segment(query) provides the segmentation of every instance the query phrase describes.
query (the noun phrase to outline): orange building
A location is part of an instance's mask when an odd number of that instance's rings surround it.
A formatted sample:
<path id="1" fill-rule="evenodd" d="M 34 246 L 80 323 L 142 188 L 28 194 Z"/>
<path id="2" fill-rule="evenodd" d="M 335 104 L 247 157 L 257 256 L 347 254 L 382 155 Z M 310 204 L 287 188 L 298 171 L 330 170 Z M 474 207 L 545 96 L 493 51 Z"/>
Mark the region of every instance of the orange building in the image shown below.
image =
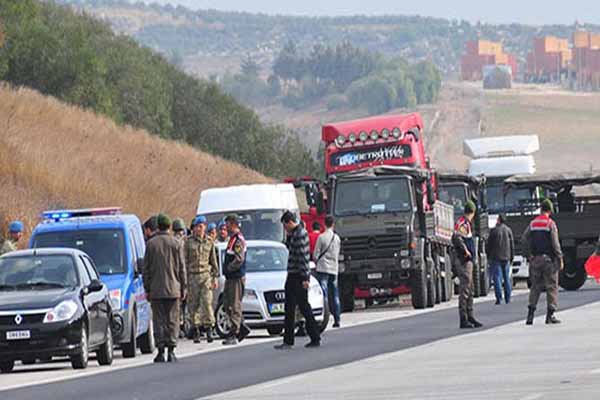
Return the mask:
<path id="1" fill-rule="evenodd" d="M 600 90 L 600 34 L 581 31 L 576 31 L 573 36 L 573 45 L 574 43 L 572 67 L 578 87 L 585 89 Z"/>
<path id="2" fill-rule="evenodd" d="M 566 71 L 572 60 L 572 52 L 569 46 L 568 39 L 563 39 L 550 36 L 534 39 L 533 50 L 529 53 L 527 57 L 526 80 L 545 81 L 552 81 L 559 80 L 562 73 Z"/>
<path id="3" fill-rule="evenodd" d="M 463 80 L 474 81 L 481 80 L 483 67 L 487 65 L 508 65 L 511 69 L 513 77 L 517 74 L 517 66 L 516 59 L 512 54 L 508 54 L 503 51 L 503 47 L 501 43 L 485 40 L 473 40 L 467 42 L 465 46 L 465 53 L 461 58 L 461 77 Z"/>

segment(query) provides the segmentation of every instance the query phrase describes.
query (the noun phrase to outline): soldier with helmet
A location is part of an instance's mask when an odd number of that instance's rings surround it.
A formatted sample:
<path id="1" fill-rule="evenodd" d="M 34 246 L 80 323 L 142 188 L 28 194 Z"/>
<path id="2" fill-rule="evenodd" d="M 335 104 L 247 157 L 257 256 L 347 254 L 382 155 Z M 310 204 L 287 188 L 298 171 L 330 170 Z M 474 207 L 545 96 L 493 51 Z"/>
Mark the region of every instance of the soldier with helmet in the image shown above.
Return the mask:
<path id="1" fill-rule="evenodd" d="M 184 220 L 180 218 L 177 218 L 173 220 L 172 226 L 173 236 L 178 239 L 183 243 L 185 240 L 187 233 L 185 224 Z"/>
<path id="2" fill-rule="evenodd" d="M 531 282 L 528 311 L 526 325 L 532 325 L 535 316 L 535 312 L 541 292 L 546 289 L 547 307 L 546 324 L 557 324 L 561 322 L 554 315 L 558 308 L 558 290 L 559 272 L 564 266 L 558 231 L 556 224 L 552 219 L 553 203 L 547 199 L 542 202 L 541 209 L 542 213 L 532 220 L 522 236 L 522 242 L 525 256 L 528 257 L 530 266 L 529 270 Z"/>
<path id="3" fill-rule="evenodd" d="M 194 343 L 199 343 L 201 328 L 206 332 L 206 338 L 210 344 L 213 340 L 213 330 L 215 323 L 215 319 L 213 311 L 213 290 L 217 288 L 219 272 L 215 246 L 212 238 L 206 234 L 207 222 L 205 216 L 197 216 L 193 223 L 193 233 L 185 242 L 185 256 L 188 275 L 189 295 L 187 304 L 193 326 L 193 337 Z"/>
<path id="4" fill-rule="evenodd" d="M 24 225 L 21 221 L 14 221 L 9 224 L 9 236 L 5 239 L 0 247 L 0 255 L 17 250 L 17 244 L 21 239 L 23 235 Z"/>
<path id="5" fill-rule="evenodd" d="M 455 225 L 455 231 L 452 238 L 452 241 L 457 261 L 457 272 L 459 279 L 459 307 L 460 329 L 478 328 L 483 326 L 480 322 L 475 319 L 473 315 L 473 271 L 476 254 L 475 244 L 473 238 L 473 231 L 472 224 L 476 211 L 476 206 L 473 201 L 469 201 L 465 204 L 464 211 L 464 215 L 459 218 Z"/>

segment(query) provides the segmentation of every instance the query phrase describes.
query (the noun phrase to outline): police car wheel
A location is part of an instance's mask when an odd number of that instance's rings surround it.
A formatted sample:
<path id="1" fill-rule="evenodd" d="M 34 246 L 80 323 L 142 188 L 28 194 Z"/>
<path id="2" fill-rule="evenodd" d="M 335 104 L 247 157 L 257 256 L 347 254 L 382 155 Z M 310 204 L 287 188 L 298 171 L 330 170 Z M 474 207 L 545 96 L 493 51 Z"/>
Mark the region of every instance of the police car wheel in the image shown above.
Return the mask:
<path id="1" fill-rule="evenodd" d="M 81 330 L 80 339 L 80 353 L 72 356 L 70 358 L 73 369 L 83 369 L 87 368 L 89 359 L 89 344 L 87 332 L 87 329 L 85 325 L 83 325 Z"/>
<path id="2" fill-rule="evenodd" d="M 216 331 L 220 338 L 226 338 L 229 333 L 231 328 L 229 319 L 224 309 L 222 300 L 220 300 L 217 306 L 216 313 L 215 311 L 216 317 Z"/>
<path id="3" fill-rule="evenodd" d="M 133 358 L 136 356 L 137 344 L 137 336 L 136 338 L 137 330 L 136 331 L 137 323 L 137 317 L 135 313 L 134 313 L 131 324 L 130 329 L 130 341 L 127 343 L 122 343 L 121 348 L 122 346 L 122 354 L 124 358 Z"/>
<path id="4" fill-rule="evenodd" d="M 9 373 L 13 370 L 15 362 L 12 360 L 8 361 L 1 361 L 0 364 L 0 372 L 5 373 Z"/>
<path id="5" fill-rule="evenodd" d="M 140 343 L 139 347 L 142 354 L 150 354 L 154 353 L 155 349 L 154 334 L 153 321 L 150 319 L 147 332 L 140 336 Z"/>

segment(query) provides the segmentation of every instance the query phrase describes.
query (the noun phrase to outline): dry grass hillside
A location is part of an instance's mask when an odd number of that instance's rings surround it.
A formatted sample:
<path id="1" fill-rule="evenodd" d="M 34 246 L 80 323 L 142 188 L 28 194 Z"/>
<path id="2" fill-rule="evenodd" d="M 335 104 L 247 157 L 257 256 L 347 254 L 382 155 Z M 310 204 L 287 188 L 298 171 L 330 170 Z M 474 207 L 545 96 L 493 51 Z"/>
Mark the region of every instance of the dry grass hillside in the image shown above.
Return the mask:
<path id="1" fill-rule="evenodd" d="M 118 126 L 108 119 L 78 108 L 66 105 L 51 97 L 45 97 L 29 89 L 12 89 L 2 84 L 0 92 L 0 222 L 4 228 L 8 220 L 17 218 L 25 221 L 29 232 L 39 220 L 40 212 L 45 209 L 67 207 L 71 208 L 105 206 L 118 206 L 143 218 L 160 211 L 189 220 L 194 215 L 200 191 L 206 188 L 236 184 L 266 182 L 268 178 L 238 165 L 196 150 L 186 145 L 160 139 L 143 131 Z"/>

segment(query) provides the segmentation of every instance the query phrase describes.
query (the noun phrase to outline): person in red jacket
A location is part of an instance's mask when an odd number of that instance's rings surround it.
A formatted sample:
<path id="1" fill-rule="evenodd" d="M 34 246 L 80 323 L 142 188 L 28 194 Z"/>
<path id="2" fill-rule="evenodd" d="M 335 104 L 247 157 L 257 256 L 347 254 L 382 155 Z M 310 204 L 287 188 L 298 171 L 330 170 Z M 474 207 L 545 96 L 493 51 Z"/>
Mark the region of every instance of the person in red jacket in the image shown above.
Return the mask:
<path id="1" fill-rule="evenodd" d="M 319 222 L 315 220 L 312 225 L 312 231 L 308 234 L 309 236 L 309 240 L 310 252 L 311 256 L 313 255 L 316 244 L 318 238 L 321 234 L 321 226 Z"/>

